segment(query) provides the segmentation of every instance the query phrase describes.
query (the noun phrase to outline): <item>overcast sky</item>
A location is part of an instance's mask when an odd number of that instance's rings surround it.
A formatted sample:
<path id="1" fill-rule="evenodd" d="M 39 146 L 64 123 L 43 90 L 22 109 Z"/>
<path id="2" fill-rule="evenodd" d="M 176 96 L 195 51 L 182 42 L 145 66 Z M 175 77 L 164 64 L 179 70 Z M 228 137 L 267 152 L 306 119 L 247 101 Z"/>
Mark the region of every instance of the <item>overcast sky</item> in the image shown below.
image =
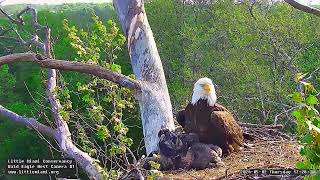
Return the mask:
<path id="1" fill-rule="evenodd" d="M 5 0 L 4 1 L 1 5 L 18 4 L 55 4 L 72 3 L 77 3 L 81 2 L 90 3 L 104 3 L 113 1 L 111 0 Z M 0 0 L 0 2 L 3 1 L 3 0 Z"/>
<path id="2" fill-rule="evenodd" d="M 110 2 L 113 0 L 0 0 L 0 2 L 5 1 L 0 5 L 17 4 L 54 4 L 71 3 L 83 2 L 88 3 L 101 3 Z M 320 0 L 298 0 L 298 1 L 303 3 L 306 4 L 320 4 Z"/>

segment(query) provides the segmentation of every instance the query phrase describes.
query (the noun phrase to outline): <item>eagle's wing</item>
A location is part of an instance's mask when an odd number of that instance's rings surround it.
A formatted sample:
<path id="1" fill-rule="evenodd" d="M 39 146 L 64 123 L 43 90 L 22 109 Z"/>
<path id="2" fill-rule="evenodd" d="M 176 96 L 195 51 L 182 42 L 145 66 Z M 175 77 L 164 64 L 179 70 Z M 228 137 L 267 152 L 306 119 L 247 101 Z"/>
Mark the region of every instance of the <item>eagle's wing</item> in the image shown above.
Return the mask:
<path id="1" fill-rule="evenodd" d="M 177 121 L 184 129 L 185 125 L 185 110 L 182 110 L 178 112 L 176 118 Z"/>
<path id="2" fill-rule="evenodd" d="M 241 128 L 236 121 L 233 116 L 229 111 L 213 111 L 211 115 L 211 121 L 215 121 L 218 123 L 225 133 L 226 137 L 225 138 L 227 142 L 226 142 L 229 147 L 229 152 L 241 150 L 240 149 L 243 145 L 243 133 Z"/>
<path id="3" fill-rule="evenodd" d="M 221 104 L 215 103 L 213 107 L 213 111 L 228 111 L 228 109 L 227 109 L 223 106 Z"/>

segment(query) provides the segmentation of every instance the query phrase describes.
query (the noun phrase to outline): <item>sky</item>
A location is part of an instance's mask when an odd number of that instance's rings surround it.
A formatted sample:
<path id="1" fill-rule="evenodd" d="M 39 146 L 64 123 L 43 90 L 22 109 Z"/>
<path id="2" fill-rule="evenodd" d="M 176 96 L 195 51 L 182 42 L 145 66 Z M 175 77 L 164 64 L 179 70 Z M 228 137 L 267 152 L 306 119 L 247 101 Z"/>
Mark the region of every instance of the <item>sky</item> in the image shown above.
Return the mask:
<path id="1" fill-rule="evenodd" d="M 111 0 L 5 0 L 2 3 L 3 0 L 0 0 L 1 4 L 1 5 L 18 4 L 55 4 L 72 3 L 77 3 L 81 2 L 86 3 L 104 3 L 113 1 Z"/>
<path id="2" fill-rule="evenodd" d="M 101 3 L 110 2 L 113 0 L 0 0 L 1 3 L 2 1 L 1 5 L 18 4 L 55 4 L 72 3 L 82 2 L 89 3 Z M 297 0 L 300 2 L 304 4 L 320 4 L 320 0 Z M 5 2 L 2 2 L 3 1 Z"/>

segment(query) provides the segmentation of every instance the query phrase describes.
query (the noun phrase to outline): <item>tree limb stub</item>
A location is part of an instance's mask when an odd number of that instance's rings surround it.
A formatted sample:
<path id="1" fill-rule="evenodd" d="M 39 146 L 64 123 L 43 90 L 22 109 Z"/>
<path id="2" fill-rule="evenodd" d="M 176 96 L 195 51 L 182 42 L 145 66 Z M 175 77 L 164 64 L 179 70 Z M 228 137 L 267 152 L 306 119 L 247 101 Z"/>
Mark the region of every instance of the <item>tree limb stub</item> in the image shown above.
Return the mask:
<path id="1" fill-rule="evenodd" d="M 293 7 L 304 12 L 312 14 L 317 16 L 320 17 L 320 10 L 309 6 L 304 5 L 294 0 L 283 0 L 287 3 Z"/>
<path id="2" fill-rule="evenodd" d="M 4 117 L 8 118 L 14 122 L 18 124 L 26 126 L 50 137 L 53 137 L 54 139 L 56 131 L 50 127 L 47 126 L 41 123 L 35 119 L 33 118 L 27 118 L 19 115 L 9 110 L 8 110 L 1 105 L 0 106 L 0 115 Z"/>
<path id="3" fill-rule="evenodd" d="M 97 65 L 87 64 L 79 62 L 62 60 L 50 59 L 43 59 L 35 54 L 33 53 L 15 53 L 17 54 L 12 54 L 0 57 L 0 66 L 4 64 L 11 64 L 9 63 L 28 61 L 35 62 L 42 67 L 62 70 L 69 71 L 75 71 L 79 72 L 93 75 L 98 77 L 104 79 L 111 81 L 127 88 L 135 90 L 139 90 L 140 89 L 140 85 L 139 81 L 136 80 L 123 75 L 118 73 L 104 68 Z"/>

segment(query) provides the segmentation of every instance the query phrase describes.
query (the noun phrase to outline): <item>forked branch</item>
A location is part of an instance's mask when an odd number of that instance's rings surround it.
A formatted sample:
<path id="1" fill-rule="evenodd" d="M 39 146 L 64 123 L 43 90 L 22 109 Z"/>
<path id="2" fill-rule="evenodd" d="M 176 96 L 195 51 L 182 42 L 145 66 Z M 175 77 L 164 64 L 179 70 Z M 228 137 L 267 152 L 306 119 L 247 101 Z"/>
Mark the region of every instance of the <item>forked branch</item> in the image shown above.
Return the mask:
<path id="1" fill-rule="evenodd" d="M 28 7 L 22 11 L 18 15 L 18 20 L 13 19 L 13 18 L 0 9 L 0 11 L 12 21 L 12 23 L 21 22 L 17 25 L 23 26 L 22 14 L 29 12 L 32 17 L 32 26 L 37 30 L 42 30 L 45 35 L 45 39 L 43 43 L 38 40 L 37 36 L 36 31 L 30 40 L 30 45 L 34 45 L 39 47 L 43 52 L 51 61 L 47 62 L 39 55 L 31 53 L 13 54 L 6 56 L 0 58 L 2 60 L 2 64 L 12 63 L 18 61 L 34 61 L 44 67 L 44 64 L 48 64 L 48 76 L 46 94 L 51 107 L 52 114 L 57 128 L 52 132 L 51 129 L 47 128 L 43 125 L 39 124 L 35 119 L 24 118 L 0 106 L 0 115 L 4 115 L 4 116 L 9 118 L 11 121 L 20 123 L 37 130 L 38 129 L 52 136 L 53 133 L 55 139 L 57 140 L 61 150 L 70 157 L 74 158 L 78 164 L 82 167 L 89 176 L 94 178 L 98 180 L 103 179 L 103 175 L 101 174 L 102 168 L 96 163 L 94 159 L 74 145 L 71 138 L 71 134 L 69 130 L 68 124 L 63 119 L 59 112 L 62 108 L 58 98 L 54 92 L 57 86 L 57 74 L 55 69 L 56 65 L 54 64 L 60 64 L 52 62 L 50 32 L 51 32 L 49 27 L 40 25 L 37 20 L 37 12 L 34 8 Z M 15 31 L 22 45 L 26 45 L 27 41 L 22 38 L 17 31 Z"/>

